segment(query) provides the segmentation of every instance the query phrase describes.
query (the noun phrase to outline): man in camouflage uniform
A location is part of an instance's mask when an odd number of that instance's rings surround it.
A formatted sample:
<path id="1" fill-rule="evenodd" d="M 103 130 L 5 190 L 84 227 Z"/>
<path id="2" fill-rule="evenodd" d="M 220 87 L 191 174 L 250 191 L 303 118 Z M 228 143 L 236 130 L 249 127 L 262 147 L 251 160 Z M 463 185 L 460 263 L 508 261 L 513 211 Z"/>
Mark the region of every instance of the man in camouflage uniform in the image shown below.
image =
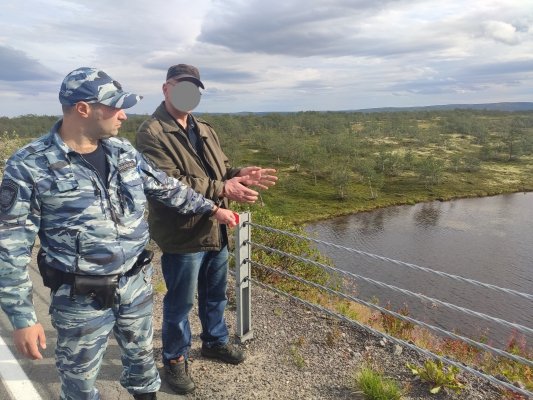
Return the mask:
<path id="1" fill-rule="evenodd" d="M 14 342 L 20 352 L 31 359 L 42 359 L 39 347 L 46 348 L 44 328 L 38 323 L 32 301 L 32 288 L 27 269 L 36 235 L 40 237 L 41 249 L 39 256 L 43 277 L 50 272 L 53 276 L 50 312 L 53 324 L 57 331 L 56 365 L 61 379 L 61 400 L 93 400 L 101 398 L 94 384 L 110 333 L 114 333 L 122 352 L 123 371 L 120 383 L 137 399 L 155 399 L 160 383 L 152 352 L 152 295 L 150 259 L 142 260 L 149 237 L 147 224 L 143 218 L 147 196 L 186 214 L 197 213 L 211 214 L 218 222 L 235 226 L 234 213 L 219 208 L 211 201 L 154 167 L 125 140 L 115 137 L 126 116 L 123 109 L 136 105 L 141 97 L 123 91 L 119 84 L 102 71 L 92 68 L 81 68 L 70 73 L 63 81 L 59 95 L 64 117 L 54 125 L 49 133 L 18 151 L 8 160 L 0 189 L 0 304 L 14 327 Z M 110 293 L 107 299 L 101 292 Z"/>

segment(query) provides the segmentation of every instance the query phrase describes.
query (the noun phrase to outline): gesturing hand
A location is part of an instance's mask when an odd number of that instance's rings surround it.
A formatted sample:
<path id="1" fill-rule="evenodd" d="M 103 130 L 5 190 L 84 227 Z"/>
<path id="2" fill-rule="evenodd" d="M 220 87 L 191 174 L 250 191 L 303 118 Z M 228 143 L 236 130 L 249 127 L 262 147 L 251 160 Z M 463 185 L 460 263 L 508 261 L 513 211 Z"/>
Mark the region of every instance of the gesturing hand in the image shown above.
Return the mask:
<path id="1" fill-rule="evenodd" d="M 242 183 L 248 186 L 254 186 L 258 187 L 262 189 L 267 189 L 272 186 L 275 185 L 278 178 L 275 174 L 277 173 L 277 170 L 269 168 L 263 168 L 255 166 L 249 166 L 241 169 L 237 175 L 237 176 L 246 178 Z"/>
<path id="2" fill-rule="evenodd" d="M 224 196 L 230 200 L 231 200 L 243 203 L 254 203 L 258 198 L 258 192 L 255 191 L 245 186 L 248 176 L 237 176 L 228 180 L 224 184 Z"/>
<path id="3" fill-rule="evenodd" d="M 214 215 L 215 219 L 221 224 L 225 224 L 229 226 L 228 227 L 232 228 L 236 226 L 237 224 L 234 212 L 230 210 L 219 208 L 218 208 Z"/>
<path id="4" fill-rule="evenodd" d="M 46 349 L 46 338 L 43 327 L 40 323 L 36 323 L 35 325 L 20 329 L 14 330 L 13 335 L 14 343 L 18 351 L 30 359 L 42 359 L 43 357 L 39 350 L 39 345 L 42 349 Z"/>

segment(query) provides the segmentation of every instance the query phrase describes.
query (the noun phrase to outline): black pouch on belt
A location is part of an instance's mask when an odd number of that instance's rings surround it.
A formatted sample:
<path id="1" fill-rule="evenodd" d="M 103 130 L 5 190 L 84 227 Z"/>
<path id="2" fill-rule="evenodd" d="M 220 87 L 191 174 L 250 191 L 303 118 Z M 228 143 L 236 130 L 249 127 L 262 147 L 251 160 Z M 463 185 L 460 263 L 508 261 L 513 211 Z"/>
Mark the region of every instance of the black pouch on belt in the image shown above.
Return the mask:
<path id="1" fill-rule="evenodd" d="M 45 261 L 46 255 L 42 249 L 40 249 L 37 256 L 37 263 L 39 271 L 42 277 L 44 286 L 50 288 L 52 292 L 57 291 L 59 287 L 63 284 L 63 272 L 54 268 L 48 266 Z"/>
<path id="2" fill-rule="evenodd" d="M 93 297 L 94 299 L 98 301 L 102 309 L 107 309 L 112 307 L 114 303 L 114 297 L 118 286 L 119 276 L 117 275 L 100 276 L 80 275 L 75 275 L 71 290 L 71 296 L 76 295 Z"/>

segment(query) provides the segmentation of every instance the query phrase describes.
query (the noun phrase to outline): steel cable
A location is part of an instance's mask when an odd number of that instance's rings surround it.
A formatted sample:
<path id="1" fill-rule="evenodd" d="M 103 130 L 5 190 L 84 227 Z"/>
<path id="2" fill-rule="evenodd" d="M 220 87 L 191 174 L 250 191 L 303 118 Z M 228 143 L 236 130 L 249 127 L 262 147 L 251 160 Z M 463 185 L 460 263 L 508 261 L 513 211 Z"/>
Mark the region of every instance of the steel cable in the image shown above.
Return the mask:
<path id="1" fill-rule="evenodd" d="M 358 303 L 370 308 L 392 316 L 404 321 L 421 326 L 447 337 L 467 343 L 479 349 L 484 350 L 529 366 L 533 366 L 533 361 L 520 356 L 515 355 L 500 349 L 495 348 L 486 344 L 478 342 L 468 338 L 445 330 L 435 326 L 395 312 L 363 300 L 332 289 L 317 283 L 311 282 L 287 272 L 275 269 L 257 262 L 247 260 L 250 264 L 280 275 L 290 278 L 299 282 L 316 288 L 341 298 Z"/>
<path id="2" fill-rule="evenodd" d="M 435 274 L 444 277 L 497 291 L 528 299 L 529 300 L 533 300 L 533 294 L 525 293 L 511 289 L 501 287 L 494 285 L 481 282 L 468 278 L 428 268 L 382 256 L 359 250 L 312 238 L 307 237 L 293 233 L 249 222 L 244 223 L 266 231 L 277 233 L 291 237 L 316 243 L 335 248 L 382 261 L 402 266 L 413 269 Z"/>
<path id="3" fill-rule="evenodd" d="M 324 308 L 318 305 L 309 302 L 269 285 L 263 283 L 252 278 L 252 282 L 265 289 L 270 290 L 278 294 L 292 299 L 305 305 L 312 309 L 318 310 L 326 314 L 344 321 L 353 326 L 361 328 L 375 335 L 383 337 L 397 344 L 411 349 L 430 358 L 435 359 L 463 370 L 492 383 L 528 397 L 533 397 L 533 392 L 521 388 L 508 383 L 458 362 L 436 354 L 405 341 L 376 330 L 370 327 L 350 319 L 345 316 Z"/>
<path id="4" fill-rule="evenodd" d="M 516 323 L 511 322 L 466 308 L 421 294 L 415 293 L 411 291 L 388 284 L 350 272 L 341 270 L 316 261 L 312 260 L 276 249 L 253 242 L 248 242 L 253 246 L 268 252 L 274 253 L 306 263 L 311 264 L 336 273 L 353 278 L 362 280 L 378 286 L 398 292 L 420 299 L 438 304 L 456 311 L 464 313 L 468 315 L 473 316 L 508 327 L 515 329 L 524 333 L 533 334 L 533 329 Z"/>

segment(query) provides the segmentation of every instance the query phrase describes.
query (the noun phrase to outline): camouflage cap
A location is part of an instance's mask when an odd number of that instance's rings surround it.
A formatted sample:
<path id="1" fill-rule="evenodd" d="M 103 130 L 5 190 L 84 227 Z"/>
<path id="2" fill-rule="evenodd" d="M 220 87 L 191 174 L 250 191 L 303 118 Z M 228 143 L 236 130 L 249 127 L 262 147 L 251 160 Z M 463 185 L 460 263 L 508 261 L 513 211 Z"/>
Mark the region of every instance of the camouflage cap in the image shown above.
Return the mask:
<path id="1" fill-rule="evenodd" d="M 182 80 L 187 80 L 192 82 L 203 89 L 206 89 L 200 79 L 199 70 L 195 67 L 191 65 L 183 64 L 178 64 L 170 67 L 167 72 L 167 80 L 171 79 Z"/>
<path id="2" fill-rule="evenodd" d="M 62 105 L 72 106 L 81 101 L 89 103 L 98 103 L 109 106 L 122 109 L 129 108 L 135 105 L 142 97 L 132 93 L 124 92 L 120 84 L 103 71 L 95 68 L 81 67 L 69 73 L 64 79 L 61 86 L 59 94 L 59 100 Z"/>

